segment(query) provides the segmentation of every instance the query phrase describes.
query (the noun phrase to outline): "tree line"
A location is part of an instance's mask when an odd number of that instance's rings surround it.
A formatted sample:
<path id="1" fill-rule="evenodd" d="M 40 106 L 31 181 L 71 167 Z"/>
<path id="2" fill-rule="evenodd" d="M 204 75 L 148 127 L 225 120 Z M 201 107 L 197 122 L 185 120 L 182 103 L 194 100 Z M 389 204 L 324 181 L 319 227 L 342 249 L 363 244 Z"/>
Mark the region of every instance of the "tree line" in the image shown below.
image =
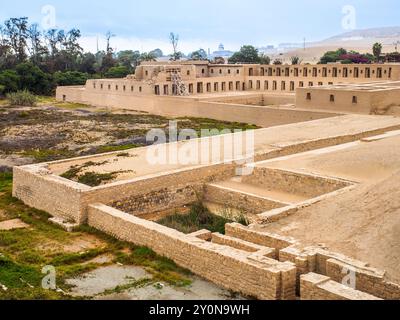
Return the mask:
<path id="1" fill-rule="evenodd" d="M 30 24 L 27 17 L 11 18 L 0 25 L 0 95 L 19 90 L 28 90 L 36 94 L 52 94 L 57 85 L 81 85 L 91 78 L 120 78 L 132 73 L 141 61 L 152 61 L 164 54 L 159 48 L 145 54 L 138 51 L 129 50 L 114 52 L 110 44 L 113 35 L 109 32 L 106 36 L 107 40 L 107 49 L 96 53 L 85 52 L 79 43 L 81 36 L 80 30 L 74 28 L 68 31 L 60 29 L 51 29 L 43 32 L 36 23 Z"/>

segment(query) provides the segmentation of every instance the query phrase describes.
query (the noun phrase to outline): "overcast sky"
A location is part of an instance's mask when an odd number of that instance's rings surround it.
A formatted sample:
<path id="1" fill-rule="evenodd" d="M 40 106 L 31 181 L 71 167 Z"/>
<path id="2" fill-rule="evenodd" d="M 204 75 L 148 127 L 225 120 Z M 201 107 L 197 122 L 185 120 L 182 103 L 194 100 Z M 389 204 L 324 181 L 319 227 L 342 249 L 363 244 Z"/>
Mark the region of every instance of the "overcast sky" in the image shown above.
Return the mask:
<path id="1" fill-rule="evenodd" d="M 154 0 L 147 1 L 127 0 L 90 1 L 86 0 L 28 0 L 0 0 L 0 17 L 2 21 L 10 17 L 28 16 L 31 20 L 47 27 L 54 23 L 59 28 L 69 29 L 75 27 L 82 31 L 82 44 L 86 50 L 96 50 L 96 38 L 99 37 L 100 49 L 104 49 L 104 34 L 110 30 L 116 35 L 111 44 L 116 50 L 131 49 L 148 51 L 158 47 L 169 53 L 168 36 L 171 31 L 180 34 L 180 49 L 186 53 L 200 48 L 215 50 L 222 41 L 227 49 L 236 50 L 243 44 L 251 44 L 257 46 L 287 42 L 302 42 L 304 37 L 309 41 L 321 40 L 346 31 L 354 26 L 358 29 L 399 25 L 400 9 L 400 0 L 288 0 L 284 1 L 254 0 Z M 348 6 L 352 6 L 355 10 L 354 20 Z M 55 9 L 54 20 L 51 8 Z M 343 25 L 343 19 L 348 22 Z M 352 18 L 349 23 L 347 17 Z"/>

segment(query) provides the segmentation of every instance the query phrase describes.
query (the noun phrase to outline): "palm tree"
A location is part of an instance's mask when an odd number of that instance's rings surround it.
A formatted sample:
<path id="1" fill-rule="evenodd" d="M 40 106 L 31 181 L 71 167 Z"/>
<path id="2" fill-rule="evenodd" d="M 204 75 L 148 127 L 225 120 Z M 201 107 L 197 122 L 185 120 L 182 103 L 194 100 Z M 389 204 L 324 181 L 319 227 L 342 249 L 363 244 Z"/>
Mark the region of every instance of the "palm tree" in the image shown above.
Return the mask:
<path id="1" fill-rule="evenodd" d="M 373 54 L 375 58 L 376 61 L 379 62 L 382 51 L 382 44 L 380 43 L 375 43 L 373 46 Z"/>
<path id="2" fill-rule="evenodd" d="M 301 60 L 298 56 L 293 56 L 292 58 L 291 56 L 291 61 L 292 65 L 297 65 L 301 64 L 302 61 Z"/>

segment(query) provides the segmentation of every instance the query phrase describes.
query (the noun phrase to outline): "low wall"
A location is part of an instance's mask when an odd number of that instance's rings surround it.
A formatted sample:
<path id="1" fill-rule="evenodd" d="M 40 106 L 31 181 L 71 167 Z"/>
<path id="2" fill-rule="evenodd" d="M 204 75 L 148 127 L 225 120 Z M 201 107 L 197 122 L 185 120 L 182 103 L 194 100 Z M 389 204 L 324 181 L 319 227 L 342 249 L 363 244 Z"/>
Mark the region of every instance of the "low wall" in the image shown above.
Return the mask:
<path id="1" fill-rule="evenodd" d="M 50 175 L 44 167 L 36 166 L 26 166 L 24 167 L 14 167 L 13 172 L 13 196 L 19 199 L 29 206 L 41 210 L 45 211 L 56 217 L 69 221 L 73 221 L 79 223 L 83 223 L 84 219 L 81 213 L 82 209 L 81 204 L 82 197 L 84 192 L 91 188 L 63 179 L 57 176 Z"/>
<path id="2" fill-rule="evenodd" d="M 290 263 L 281 263 L 275 260 L 265 257 L 261 260 L 257 261 L 248 258 L 250 253 L 236 249 L 208 242 L 193 236 L 184 234 L 172 229 L 133 216 L 104 205 L 98 204 L 89 206 L 88 222 L 90 226 L 109 234 L 121 240 L 131 242 L 137 245 L 146 246 L 152 249 L 157 253 L 173 260 L 179 265 L 219 285 L 231 290 L 260 299 L 275 300 L 295 299 L 296 268 Z"/>
<path id="3" fill-rule="evenodd" d="M 196 168 L 179 170 L 172 172 L 139 178 L 129 181 L 123 181 L 94 188 L 86 193 L 83 199 L 86 208 L 89 204 L 101 202 L 116 207 L 132 214 L 151 213 L 172 209 L 186 205 L 197 200 L 197 196 L 202 194 L 196 194 L 196 192 L 201 192 L 204 184 L 215 181 L 227 179 L 235 175 L 236 164 L 219 164 L 210 166 L 201 166 Z"/>
<path id="4" fill-rule="evenodd" d="M 301 300 L 382 300 L 366 293 L 347 287 L 337 282 L 333 281 L 328 277 L 321 275 L 313 273 L 309 273 L 301 276 Z"/>
<path id="5" fill-rule="evenodd" d="M 317 197 L 349 186 L 351 183 L 338 179 L 328 178 L 310 174 L 305 174 L 273 168 L 255 167 L 252 175 L 244 176 L 242 182 L 250 184 L 260 186 L 266 189 L 277 190 L 310 198 Z"/>
<path id="6" fill-rule="evenodd" d="M 167 97 L 139 95 L 135 95 L 127 93 L 113 93 L 107 92 L 103 93 L 99 92 L 89 91 L 83 88 L 58 87 L 56 96 L 58 100 L 62 100 L 64 95 L 67 101 L 91 104 L 96 106 L 127 109 L 147 112 L 158 115 L 172 117 L 192 117 L 209 118 L 224 121 L 239 122 L 252 124 L 264 127 L 268 127 L 300 122 L 315 120 L 334 116 L 339 114 L 331 114 L 315 111 L 306 111 L 282 108 L 254 106 L 206 101 L 199 96 L 199 98 L 189 97 Z"/>
<path id="7" fill-rule="evenodd" d="M 295 245 L 281 250 L 279 253 L 279 260 L 282 262 L 288 261 L 296 264 L 298 280 L 299 281 L 301 275 L 311 272 L 326 276 L 330 279 L 338 283 L 342 283 L 342 281 L 351 271 L 355 276 L 355 289 L 380 298 L 390 300 L 400 300 L 400 285 L 390 282 L 385 279 L 385 272 L 374 268 L 369 267 L 367 263 L 352 259 L 339 253 L 332 252 L 316 247 L 309 247 L 302 249 L 298 249 Z"/>
<path id="8" fill-rule="evenodd" d="M 260 93 L 256 94 L 252 94 L 248 93 L 250 94 L 234 96 L 236 95 L 222 97 L 206 98 L 202 99 L 200 95 L 199 97 L 201 101 L 218 102 L 229 104 L 239 104 L 250 105 L 263 106 L 278 105 L 295 104 L 295 94 L 266 94 Z"/>
<path id="9" fill-rule="evenodd" d="M 375 269 L 365 267 L 361 268 L 354 267 L 344 262 L 333 259 L 328 259 L 326 265 L 326 275 L 330 277 L 336 281 L 340 281 L 344 278 L 343 270 L 349 270 L 354 272 L 356 277 L 355 281 L 356 289 L 365 292 L 372 294 L 383 299 L 392 300 L 400 300 L 400 285 L 399 285 L 386 281 L 384 277 L 385 272 L 380 272 Z"/>
<path id="10" fill-rule="evenodd" d="M 273 234 L 269 234 L 252 230 L 237 223 L 226 224 L 225 232 L 226 230 L 226 235 L 240 239 L 263 246 L 280 250 L 288 247 L 293 245 L 297 243 L 294 239 L 287 237 L 282 236 Z"/>
<path id="11" fill-rule="evenodd" d="M 275 208 L 280 208 L 285 206 L 285 204 L 265 198 L 241 192 L 215 185 L 205 185 L 204 200 L 206 201 L 211 202 L 223 205 L 229 208 L 234 208 L 242 211 L 246 213 L 258 214 Z"/>

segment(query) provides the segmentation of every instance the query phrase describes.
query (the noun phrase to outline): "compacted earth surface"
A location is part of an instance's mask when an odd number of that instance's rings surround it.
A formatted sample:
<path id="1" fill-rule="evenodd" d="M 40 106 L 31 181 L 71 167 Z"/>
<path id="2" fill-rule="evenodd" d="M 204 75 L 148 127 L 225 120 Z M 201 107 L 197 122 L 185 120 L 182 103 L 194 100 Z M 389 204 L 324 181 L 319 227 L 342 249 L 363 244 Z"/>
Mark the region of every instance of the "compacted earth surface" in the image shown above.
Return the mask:
<path id="1" fill-rule="evenodd" d="M 165 131 L 168 138 L 169 120 L 178 121 L 178 130 L 191 129 L 199 133 L 203 129 L 233 130 L 238 129 L 256 129 L 256 126 L 240 123 L 236 123 L 197 118 L 188 118 L 172 119 L 141 112 L 125 110 L 112 110 L 79 104 L 58 102 L 48 97 L 41 97 L 36 107 L 21 107 L 9 106 L 6 100 L 1 101 L 0 108 L 0 165 L 9 166 L 26 164 L 36 162 L 44 162 L 69 158 L 115 151 L 121 151 L 151 144 L 145 139 L 150 129 L 160 129 Z"/>

